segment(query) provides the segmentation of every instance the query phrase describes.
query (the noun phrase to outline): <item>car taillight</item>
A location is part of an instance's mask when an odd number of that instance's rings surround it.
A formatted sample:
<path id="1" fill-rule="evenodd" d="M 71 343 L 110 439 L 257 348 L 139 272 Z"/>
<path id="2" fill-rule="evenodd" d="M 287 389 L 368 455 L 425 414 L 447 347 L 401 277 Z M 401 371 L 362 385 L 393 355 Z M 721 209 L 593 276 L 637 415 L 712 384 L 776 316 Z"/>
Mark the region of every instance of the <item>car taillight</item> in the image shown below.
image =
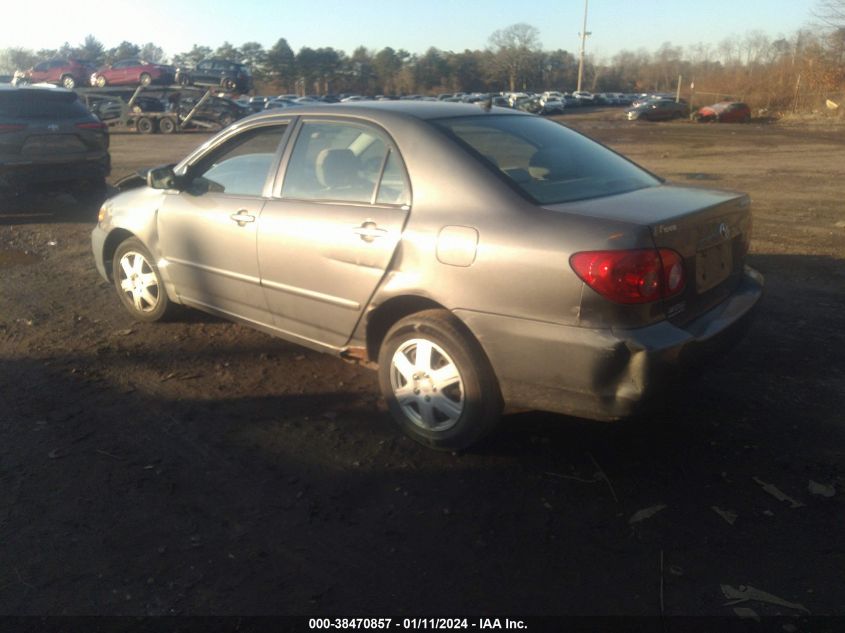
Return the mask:
<path id="1" fill-rule="evenodd" d="M 750 215 L 749 217 L 746 230 L 742 232 L 741 239 L 741 250 L 743 258 L 749 253 L 751 239 L 752 235 L 753 219 Z"/>
<path id="2" fill-rule="evenodd" d="M 24 129 L 28 126 L 19 124 L 0 124 L 0 134 L 16 132 Z"/>
<path id="3" fill-rule="evenodd" d="M 80 129 L 107 131 L 107 126 L 105 123 L 97 121 L 99 122 L 93 122 L 77 123 L 76 127 Z"/>
<path id="4" fill-rule="evenodd" d="M 669 249 L 638 249 L 630 250 L 592 251 L 576 253 L 570 257 L 570 265 L 579 277 L 596 292 L 618 303 L 631 304 L 641 304 L 671 297 L 682 292 L 686 281 L 682 258 L 677 252 Z"/>

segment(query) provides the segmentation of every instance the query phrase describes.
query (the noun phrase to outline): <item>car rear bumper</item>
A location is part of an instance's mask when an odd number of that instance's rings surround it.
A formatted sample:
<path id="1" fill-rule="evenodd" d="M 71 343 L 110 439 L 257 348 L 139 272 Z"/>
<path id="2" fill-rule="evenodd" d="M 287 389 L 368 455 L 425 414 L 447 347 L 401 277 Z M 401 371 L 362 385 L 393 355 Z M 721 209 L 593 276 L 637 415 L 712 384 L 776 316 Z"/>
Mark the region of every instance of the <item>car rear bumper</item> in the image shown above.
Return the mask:
<path id="1" fill-rule="evenodd" d="M 454 312 L 475 334 L 490 359 L 500 384 L 505 402 L 509 407 L 536 409 L 607 421 L 628 417 L 683 369 L 703 364 L 709 357 L 732 348 L 743 335 L 763 291 L 764 279 L 756 270 L 746 267 L 742 283 L 728 299 L 683 327 L 664 321 L 647 327 L 629 330 L 593 329 L 459 310 Z"/>
<path id="2" fill-rule="evenodd" d="M 110 160 L 108 154 L 96 158 L 85 160 L 76 160 L 72 162 L 0 162 L 0 190 L 13 190 L 17 191 L 35 189 L 69 188 L 87 181 L 96 181 L 101 182 L 110 174 Z"/>

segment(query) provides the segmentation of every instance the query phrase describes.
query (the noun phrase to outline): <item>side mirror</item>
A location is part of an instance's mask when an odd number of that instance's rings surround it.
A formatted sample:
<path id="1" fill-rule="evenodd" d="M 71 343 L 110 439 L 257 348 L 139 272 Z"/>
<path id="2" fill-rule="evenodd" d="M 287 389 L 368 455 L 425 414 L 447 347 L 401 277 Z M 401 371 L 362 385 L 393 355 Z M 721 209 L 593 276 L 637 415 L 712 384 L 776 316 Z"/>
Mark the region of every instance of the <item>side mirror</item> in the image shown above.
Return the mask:
<path id="1" fill-rule="evenodd" d="M 179 179 L 175 174 L 173 169 L 174 165 L 171 164 L 152 168 L 147 172 L 146 179 L 147 186 L 151 188 L 164 190 L 169 189 L 179 189 Z"/>

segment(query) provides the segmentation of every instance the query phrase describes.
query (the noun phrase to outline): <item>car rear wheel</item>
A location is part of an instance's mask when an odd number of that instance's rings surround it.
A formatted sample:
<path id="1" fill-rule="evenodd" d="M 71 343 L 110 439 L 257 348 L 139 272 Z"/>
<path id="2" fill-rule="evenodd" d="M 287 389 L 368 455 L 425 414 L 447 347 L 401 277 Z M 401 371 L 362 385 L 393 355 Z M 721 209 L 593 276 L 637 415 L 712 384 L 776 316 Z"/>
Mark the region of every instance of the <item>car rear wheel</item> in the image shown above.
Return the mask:
<path id="1" fill-rule="evenodd" d="M 222 128 L 226 128 L 234 122 L 234 117 L 230 114 L 227 113 L 222 115 L 219 119 L 219 123 Z"/>
<path id="2" fill-rule="evenodd" d="M 392 416 L 405 433 L 419 443 L 438 450 L 460 450 L 474 444 L 495 428 L 502 410 L 502 401 L 497 381 L 484 352 L 462 323 L 445 310 L 429 310 L 406 317 L 395 324 L 388 333 L 379 353 L 379 383 Z"/>
<path id="3" fill-rule="evenodd" d="M 220 82 L 223 88 L 228 91 L 233 91 L 236 87 L 236 83 L 233 79 L 229 78 L 225 78 Z"/>
<path id="4" fill-rule="evenodd" d="M 96 86 L 101 88 L 106 86 L 107 82 L 104 76 L 97 76 L 95 80 L 95 82 Z"/>
<path id="5" fill-rule="evenodd" d="M 113 259 L 113 280 L 122 304 L 136 320 L 151 322 L 162 320 L 172 313 L 173 307 L 167 296 L 161 276 L 152 256 L 138 238 L 129 238 L 120 244 L 116 250 Z"/>
<path id="6" fill-rule="evenodd" d="M 152 80 L 151 75 L 147 73 L 142 73 L 139 78 L 139 83 L 143 86 L 147 86 L 151 84 Z"/>
<path id="7" fill-rule="evenodd" d="M 76 86 L 76 81 L 74 77 L 70 75 L 64 75 L 61 79 L 61 83 L 64 88 L 69 90 L 73 90 Z"/>

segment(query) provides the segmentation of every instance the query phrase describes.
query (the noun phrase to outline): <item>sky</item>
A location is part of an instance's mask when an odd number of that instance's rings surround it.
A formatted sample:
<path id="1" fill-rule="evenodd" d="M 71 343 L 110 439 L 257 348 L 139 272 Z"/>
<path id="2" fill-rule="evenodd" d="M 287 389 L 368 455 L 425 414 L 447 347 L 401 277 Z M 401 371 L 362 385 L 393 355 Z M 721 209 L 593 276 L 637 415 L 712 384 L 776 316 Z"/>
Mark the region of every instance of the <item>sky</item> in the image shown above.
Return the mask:
<path id="1" fill-rule="evenodd" d="M 187 51 L 196 43 L 214 48 L 227 41 L 236 46 L 254 40 L 269 48 L 282 36 L 296 52 L 302 47 L 331 47 L 350 53 L 361 44 L 374 51 L 387 46 L 422 54 L 430 45 L 445 51 L 486 48 L 491 33 L 516 23 L 526 23 L 538 28 L 543 49 L 578 52 L 584 12 L 583 0 L 237 0 L 111 0 L 43 0 L 35 6 L 21 0 L 4 0 L 0 33 L 0 48 L 19 47 L 32 49 L 59 48 L 65 41 L 77 46 L 91 33 L 109 49 L 125 40 L 141 45 L 150 41 L 162 47 L 168 56 Z M 798 29 L 812 26 L 815 0 L 766 0 L 762 2 L 730 0 L 687 1 L 669 0 L 589 0 L 587 54 L 606 59 L 623 49 L 655 51 L 665 42 L 686 47 L 702 42 L 716 46 L 724 38 L 759 30 L 774 38 L 793 35 Z"/>

